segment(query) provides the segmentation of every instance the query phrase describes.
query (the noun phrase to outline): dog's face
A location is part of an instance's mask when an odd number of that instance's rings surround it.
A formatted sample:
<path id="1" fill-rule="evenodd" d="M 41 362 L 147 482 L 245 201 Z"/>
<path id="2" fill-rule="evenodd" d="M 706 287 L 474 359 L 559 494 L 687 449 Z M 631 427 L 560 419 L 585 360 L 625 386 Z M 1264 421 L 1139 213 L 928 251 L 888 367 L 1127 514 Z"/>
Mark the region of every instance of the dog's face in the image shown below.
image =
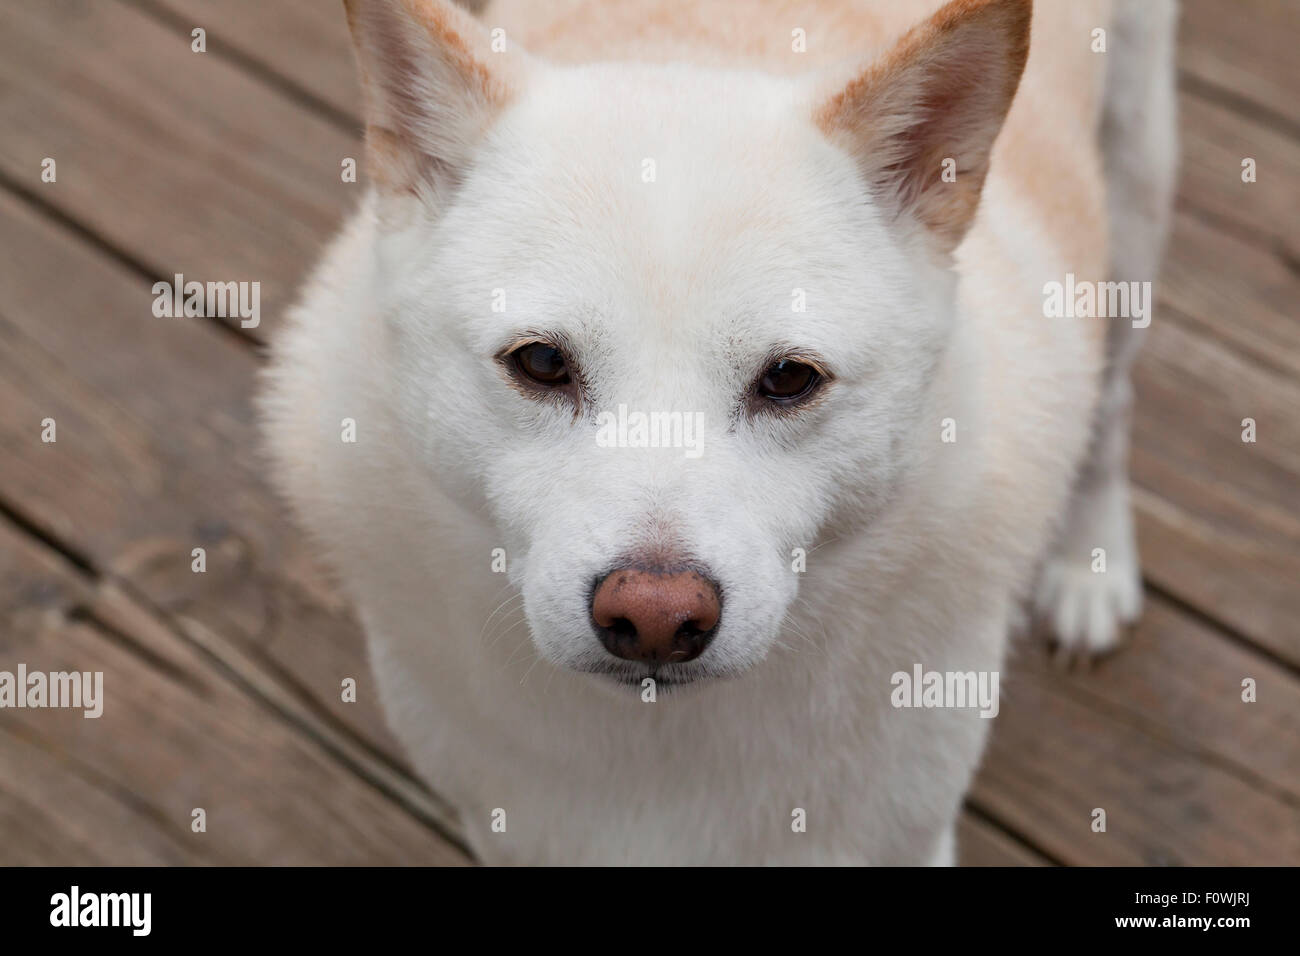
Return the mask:
<path id="1" fill-rule="evenodd" d="M 952 280 L 943 260 L 970 218 L 985 160 L 965 159 L 966 190 L 933 199 L 928 181 L 913 182 L 907 163 L 938 161 L 912 124 L 905 144 L 889 128 L 923 81 L 907 72 L 913 51 L 867 94 L 825 96 L 825 83 L 670 67 L 603 65 L 563 70 L 516 63 L 509 82 L 474 72 L 491 55 L 458 46 L 475 26 L 440 6 L 407 23 L 390 10 L 367 20 L 372 5 L 352 12 L 365 68 L 368 36 L 409 45 L 399 63 L 433 62 L 419 96 L 447 98 L 441 109 L 406 118 L 410 142 L 402 144 L 399 96 L 371 90 L 371 115 L 377 114 L 385 229 L 378 251 L 395 400 L 403 411 L 412 450 L 436 481 L 494 521 L 537 648 L 554 663 L 635 683 L 648 674 L 670 684 L 739 673 L 760 660 L 780 637 L 809 553 L 828 538 L 872 520 L 907 476 L 919 432 L 936 438 L 939 425 L 918 420 L 952 320 Z M 972 135 L 949 124 L 947 137 Z"/>

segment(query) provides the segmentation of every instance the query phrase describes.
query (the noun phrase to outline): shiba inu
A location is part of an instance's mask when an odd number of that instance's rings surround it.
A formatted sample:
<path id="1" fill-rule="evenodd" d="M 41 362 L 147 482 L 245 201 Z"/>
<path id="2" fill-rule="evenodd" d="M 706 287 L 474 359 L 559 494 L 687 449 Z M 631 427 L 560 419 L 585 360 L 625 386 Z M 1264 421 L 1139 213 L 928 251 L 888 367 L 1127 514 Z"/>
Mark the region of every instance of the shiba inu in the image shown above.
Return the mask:
<path id="1" fill-rule="evenodd" d="M 1142 329 L 1125 319 L 1046 314 L 1043 289 L 1067 281 L 1150 281 L 1166 231 L 1173 179 L 1172 4 L 1161 0 L 954 0 L 500 0 L 475 15 L 441 0 L 351 0 L 346 4 L 366 100 L 369 192 L 310 280 L 275 350 L 263 407 L 276 477 L 355 599 L 391 724 L 423 778 L 458 807 L 469 842 L 483 861 L 515 863 L 953 863 L 955 819 L 992 723 L 974 707 L 891 705 L 891 674 L 997 674 L 1020 608 L 1035 608 L 1068 654 L 1106 651 L 1139 610 L 1140 578 L 1126 483 L 1128 371 Z M 598 440 L 618 411 L 692 421 L 692 455 L 666 442 Z"/>

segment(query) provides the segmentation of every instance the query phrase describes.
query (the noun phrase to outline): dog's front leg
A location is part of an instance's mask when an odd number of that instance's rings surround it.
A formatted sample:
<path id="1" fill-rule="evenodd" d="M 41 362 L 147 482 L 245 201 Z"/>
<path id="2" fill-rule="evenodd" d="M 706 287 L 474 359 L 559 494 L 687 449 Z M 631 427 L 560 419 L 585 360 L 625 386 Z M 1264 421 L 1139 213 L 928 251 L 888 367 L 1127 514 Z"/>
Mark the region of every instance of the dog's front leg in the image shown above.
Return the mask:
<path id="1" fill-rule="evenodd" d="M 957 865 L 956 818 L 951 822 L 940 834 L 934 849 L 927 863 L 928 866 L 948 867 Z"/>

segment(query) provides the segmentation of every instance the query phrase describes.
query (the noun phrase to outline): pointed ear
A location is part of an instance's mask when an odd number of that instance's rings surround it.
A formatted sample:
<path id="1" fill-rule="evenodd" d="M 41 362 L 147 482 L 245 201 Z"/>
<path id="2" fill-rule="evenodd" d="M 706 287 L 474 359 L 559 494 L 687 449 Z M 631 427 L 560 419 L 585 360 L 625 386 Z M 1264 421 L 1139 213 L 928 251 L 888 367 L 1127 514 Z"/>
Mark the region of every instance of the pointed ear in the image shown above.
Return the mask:
<path id="1" fill-rule="evenodd" d="M 814 119 L 828 137 L 853 155 L 880 203 L 897 214 L 910 216 L 926 229 L 939 253 L 950 253 L 965 234 L 973 218 L 988 168 L 991 150 L 1012 101 L 1028 55 L 1032 0 L 954 0 L 901 38 L 884 57 L 855 72 L 851 80 L 821 102 Z M 944 181 L 944 159 L 955 161 L 955 181 Z"/>
<path id="2" fill-rule="evenodd" d="M 365 104 L 367 148 L 371 174 L 381 191 L 413 193 L 436 206 L 456 187 L 486 129 L 520 88 L 526 55 L 509 47 L 497 52 L 485 26 L 447 0 L 344 0 L 357 57 Z"/>

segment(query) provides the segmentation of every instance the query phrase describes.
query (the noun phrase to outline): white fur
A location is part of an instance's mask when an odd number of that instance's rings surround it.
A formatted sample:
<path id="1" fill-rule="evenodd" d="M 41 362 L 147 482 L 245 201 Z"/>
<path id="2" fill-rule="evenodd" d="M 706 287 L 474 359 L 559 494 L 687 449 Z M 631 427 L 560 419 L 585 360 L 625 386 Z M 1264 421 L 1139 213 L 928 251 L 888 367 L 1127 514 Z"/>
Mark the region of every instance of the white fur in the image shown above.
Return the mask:
<path id="1" fill-rule="evenodd" d="M 371 194 L 317 269 L 279 342 L 264 404 L 277 476 L 359 607 L 390 722 L 423 778 L 458 806 L 471 846 L 488 863 L 952 863 L 954 821 L 991 724 L 970 710 L 893 710 L 889 675 L 903 669 L 1000 671 L 1010 616 L 1026 593 L 1087 444 L 1101 369 L 1078 324 L 1041 335 L 1041 279 L 1070 271 L 1036 208 L 993 168 L 979 219 L 950 273 L 887 224 L 861 184 L 853 159 L 829 144 L 808 116 L 807 87 L 797 80 L 679 66 L 611 64 L 543 70 L 492 127 L 454 201 L 440 215 L 393 211 Z M 722 627 L 698 666 L 712 676 L 642 703 L 639 689 L 577 670 L 609 659 L 591 632 L 587 602 L 591 581 L 629 551 L 650 544 L 681 548 L 714 571 L 724 592 Z M 561 330 L 577 346 L 596 406 L 704 412 L 704 456 L 694 461 L 677 449 L 601 449 L 591 419 L 526 399 L 507 384 L 491 356 L 521 329 Z M 838 376 L 820 405 L 784 421 L 736 416 L 737 398 L 774 343 L 817 349 Z M 492 548 L 506 549 L 509 577 L 489 572 Z M 807 289 L 808 312 L 791 315 L 792 289 Z M 358 443 L 340 442 L 341 419 L 356 419 Z M 957 420 L 958 442 L 940 442 L 942 419 Z M 791 549 L 807 550 L 807 573 L 791 572 Z M 641 182 L 641 159 L 656 158 L 657 182 Z M 807 811 L 807 833 L 791 832 L 793 809 Z M 489 829 L 495 808 L 506 811 L 506 833 Z M 506 291 L 506 313 L 489 308 L 496 288 Z"/>

